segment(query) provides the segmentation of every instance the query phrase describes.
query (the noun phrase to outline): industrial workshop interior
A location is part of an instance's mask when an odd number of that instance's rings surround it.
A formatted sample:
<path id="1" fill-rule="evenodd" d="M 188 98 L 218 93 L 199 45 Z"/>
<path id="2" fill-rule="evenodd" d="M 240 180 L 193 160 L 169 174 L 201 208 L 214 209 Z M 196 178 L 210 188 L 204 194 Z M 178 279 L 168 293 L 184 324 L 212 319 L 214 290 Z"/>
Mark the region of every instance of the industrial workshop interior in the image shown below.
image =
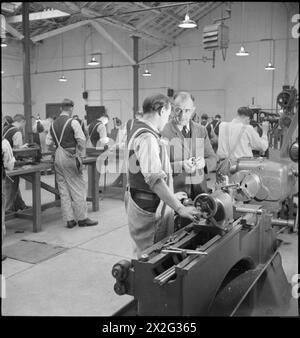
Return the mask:
<path id="1" fill-rule="evenodd" d="M 2 149 L 2 242 L 1 317 L 127 317 L 132 316 L 261 317 L 298 317 L 298 112 L 299 4 L 294 2 L 1 2 Z"/>

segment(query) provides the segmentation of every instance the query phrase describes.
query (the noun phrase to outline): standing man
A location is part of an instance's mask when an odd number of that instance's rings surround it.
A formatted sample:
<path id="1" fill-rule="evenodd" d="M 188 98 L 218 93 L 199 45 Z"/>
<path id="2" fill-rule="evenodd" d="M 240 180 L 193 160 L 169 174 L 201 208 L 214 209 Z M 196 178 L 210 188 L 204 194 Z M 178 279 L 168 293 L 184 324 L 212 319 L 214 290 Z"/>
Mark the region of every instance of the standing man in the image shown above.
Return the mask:
<path id="1" fill-rule="evenodd" d="M 182 191 L 186 192 L 189 197 L 193 199 L 199 194 L 207 191 L 206 179 L 204 174 L 212 171 L 216 169 L 217 158 L 213 150 L 205 127 L 191 120 L 192 115 L 195 110 L 194 99 L 190 93 L 186 92 L 180 92 L 174 96 L 174 117 L 167 123 L 162 132 L 162 136 L 169 140 L 170 144 L 170 161 L 173 169 L 174 189 L 175 192 Z"/>
<path id="2" fill-rule="evenodd" d="M 98 142 L 100 142 L 100 145 L 104 146 L 108 144 L 109 143 L 109 139 L 107 136 L 107 131 L 106 126 L 109 120 L 109 117 L 105 112 L 101 117 L 94 121 L 89 124 L 88 129 L 88 140 L 90 144 L 94 147 L 96 147 Z"/>
<path id="3" fill-rule="evenodd" d="M 84 180 L 82 160 L 85 155 L 85 143 L 86 139 L 78 121 L 71 117 L 74 105 L 73 101 L 68 99 L 64 99 L 61 105 L 61 114 L 52 124 L 47 135 L 46 142 L 48 147 L 56 146 L 54 166 L 56 174 L 56 179 L 60 195 L 63 218 L 68 228 L 72 228 L 76 226 L 75 215 L 80 227 L 98 225 L 97 221 L 90 220 L 87 216 L 86 189 L 86 184 Z"/>
<path id="4" fill-rule="evenodd" d="M 232 162 L 231 164 L 236 163 L 239 158 L 245 157 L 252 158 L 253 154 L 252 150 L 266 151 L 268 147 L 268 129 L 269 125 L 268 122 L 263 122 L 261 127 L 263 132 L 261 138 L 250 124 L 253 116 L 253 113 L 251 109 L 247 107 L 240 107 L 237 112 L 237 116 L 230 122 L 222 122 L 219 127 L 219 138 L 217 154 L 220 160 L 220 163 L 217 170 L 217 180 L 219 175 L 228 175 L 228 161 Z"/>
<path id="5" fill-rule="evenodd" d="M 208 115 L 205 113 L 201 115 L 201 125 L 205 127 L 208 125 Z"/>
<path id="6" fill-rule="evenodd" d="M 23 143 L 22 129 L 23 131 L 26 123 L 25 116 L 20 114 L 16 114 L 13 119 L 13 124 L 7 124 L 4 128 L 2 132 L 2 138 L 5 138 L 9 143 L 12 149 L 16 149 L 23 148 L 28 145 Z M 22 198 L 21 193 L 19 188 L 20 176 L 15 176 L 10 179 L 6 178 L 5 182 L 6 192 L 6 212 L 9 213 L 28 208 Z"/>
<path id="7" fill-rule="evenodd" d="M 13 155 L 12 149 L 7 139 L 2 139 L 2 243 L 3 245 L 3 240 L 6 233 L 5 222 L 5 214 L 6 198 L 5 183 L 5 179 L 7 179 L 6 174 L 6 170 L 13 170 L 15 161 L 15 159 Z M 7 258 L 2 252 L 2 261 L 6 259 Z"/>
<path id="8" fill-rule="evenodd" d="M 218 146 L 219 127 L 220 123 L 222 122 L 221 120 L 221 116 L 218 114 L 217 114 L 211 123 L 208 124 L 207 127 L 208 134 L 213 148 L 216 154 Z"/>
<path id="9" fill-rule="evenodd" d="M 171 104 L 169 98 L 161 94 L 146 97 L 143 104 L 143 117 L 134 121 L 133 126 L 128 136 L 127 151 L 126 150 L 128 184 L 125 196 L 125 204 L 128 217 L 129 232 L 135 244 L 138 258 L 141 256 L 141 252 L 175 231 L 174 230 L 174 209 L 181 217 L 193 220 L 197 212 L 193 207 L 186 207 L 181 204 L 179 200 L 182 196 L 176 197 L 173 191 L 172 171 L 165 143 L 161 138 L 159 133 L 168 121 L 171 110 Z"/>

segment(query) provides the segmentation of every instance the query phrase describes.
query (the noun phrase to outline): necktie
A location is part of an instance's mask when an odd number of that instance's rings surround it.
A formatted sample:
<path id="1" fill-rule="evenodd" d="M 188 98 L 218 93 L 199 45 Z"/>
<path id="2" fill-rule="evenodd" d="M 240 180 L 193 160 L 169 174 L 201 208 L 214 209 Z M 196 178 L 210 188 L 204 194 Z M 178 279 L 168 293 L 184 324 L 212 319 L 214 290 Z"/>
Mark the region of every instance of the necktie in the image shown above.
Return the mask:
<path id="1" fill-rule="evenodd" d="M 184 126 L 182 130 L 182 133 L 185 138 L 189 138 L 190 136 L 190 135 L 189 131 L 186 126 Z"/>

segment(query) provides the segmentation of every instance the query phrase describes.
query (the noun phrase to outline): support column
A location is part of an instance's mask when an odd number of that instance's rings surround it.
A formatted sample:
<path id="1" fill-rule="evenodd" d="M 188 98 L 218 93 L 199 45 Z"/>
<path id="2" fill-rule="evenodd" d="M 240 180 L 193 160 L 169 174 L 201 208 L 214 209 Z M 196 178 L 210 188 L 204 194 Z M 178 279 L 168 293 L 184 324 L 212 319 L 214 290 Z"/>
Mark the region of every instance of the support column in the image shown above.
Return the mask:
<path id="1" fill-rule="evenodd" d="M 31 116 L 32 116 L 31 93 L 31 89 L 30 66 L 30 38 L 29 15 L 29 3 L 23 1 L 22 8 L 22 23 L 24 39 L 23 40 L 23 81 L 24 103 L 24 113 L 26 121 L 25 132 L 25 142 L 32 143 L 33 139 L 32 130 L 32 121 Z"/>
<path id="2" fill-rule="evenodd" d="M 138 83 L 139 73 L 139 66 L 138 61 L 139 63 L 138 56 L 138 41 L 139 37 L 137 36 L 131 36 L 133 40 L 133 58 L 135 62 L 135 63 L 133 66 L 133 116 L 139 109 L 139 87 Z"/>

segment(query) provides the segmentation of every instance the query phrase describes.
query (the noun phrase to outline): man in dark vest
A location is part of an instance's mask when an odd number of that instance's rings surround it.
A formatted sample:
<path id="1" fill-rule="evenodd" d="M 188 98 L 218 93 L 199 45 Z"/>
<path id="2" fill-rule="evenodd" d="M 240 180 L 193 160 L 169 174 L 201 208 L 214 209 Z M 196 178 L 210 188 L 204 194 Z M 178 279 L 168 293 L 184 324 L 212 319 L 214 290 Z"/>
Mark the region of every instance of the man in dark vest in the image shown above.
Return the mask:
<path id="1" fill-rule="evenodd" d="M 197 212 L 193 207 L 185 207 L 180 203 L 181 195 L 175 196 L 173 190 L 172 171 L 166 147 L 166 143 L 161 140 L 160 132 L 168 121 L 171 110 L 171 104 L 169 98 L 161 94 L 145 98 L 143 105 L 143 117 L 139 120 L 135 120 L 128 136 L 127 148 L 125 157 L 127 165 L 127 188 L 125 194 L 125 203 L 128 219 L 129 231 L 135 245 L 135 253 L 139 259 L 143 250 L 151 246 L 158 241 L 174 232 L 174 209 L 181 217 L 193 220 Z"/>
<path id="2" fill-rule="evenodd" d="M 13 119 L 13 123 L 11 124 L 8 123 L 3 129 L 2 133 L 2 137 L 6 139 L 9 143 L 12 149 L 16 149 L 26 147 L 26 144 L 23 144 L 22 130 L 24 130 L 25 125 L 26 121 L 25 120 L 25 116 L 20 114 L 16 114 Z M 6 178 L 5 182 L 6 194 L 6 212 L 9 213 L 28 208 L 22 198 L 21 193 L 19 188 L 20 176 L 15 176 L 10 179 Z"/>
<path id="3" fill-rule="evenodd" d="M 107 134 L 106 126 L 109 120 L 109 116 L 105 113 L 103 115 L 96 120 L 90 123 L 88 127 L 88 138 L 90 142 L 93 147 L 96 147 L 99 141 L 100 141 L 100 146 L 107 145 L 109 141 L 109 137 L 108 139 Z M 87 147 L 89 144 L 88 143 L 87 141 Z"/>
<path id="4" fill-rule="evenodd" d="M 71 117 L 74 105 L 73 101 L 68 99 L 64 99 L 61 106 L 61 114 L 52 124 L 46 138 L 46 146 L 51 147 L 56 146 L 54 165 L 58 187 L 60 194 L 63 219 L 68 228 L 73 228 L 78 223 L 79 227 L 98 225 L 97 221 L 90 220 L 87 216 L 86 189 L 86 183 L 84 179 L 82 170 L 83 168 L 82 159 L 85 155 L 85 143 L 86 139 L 78 121 Z"/>

